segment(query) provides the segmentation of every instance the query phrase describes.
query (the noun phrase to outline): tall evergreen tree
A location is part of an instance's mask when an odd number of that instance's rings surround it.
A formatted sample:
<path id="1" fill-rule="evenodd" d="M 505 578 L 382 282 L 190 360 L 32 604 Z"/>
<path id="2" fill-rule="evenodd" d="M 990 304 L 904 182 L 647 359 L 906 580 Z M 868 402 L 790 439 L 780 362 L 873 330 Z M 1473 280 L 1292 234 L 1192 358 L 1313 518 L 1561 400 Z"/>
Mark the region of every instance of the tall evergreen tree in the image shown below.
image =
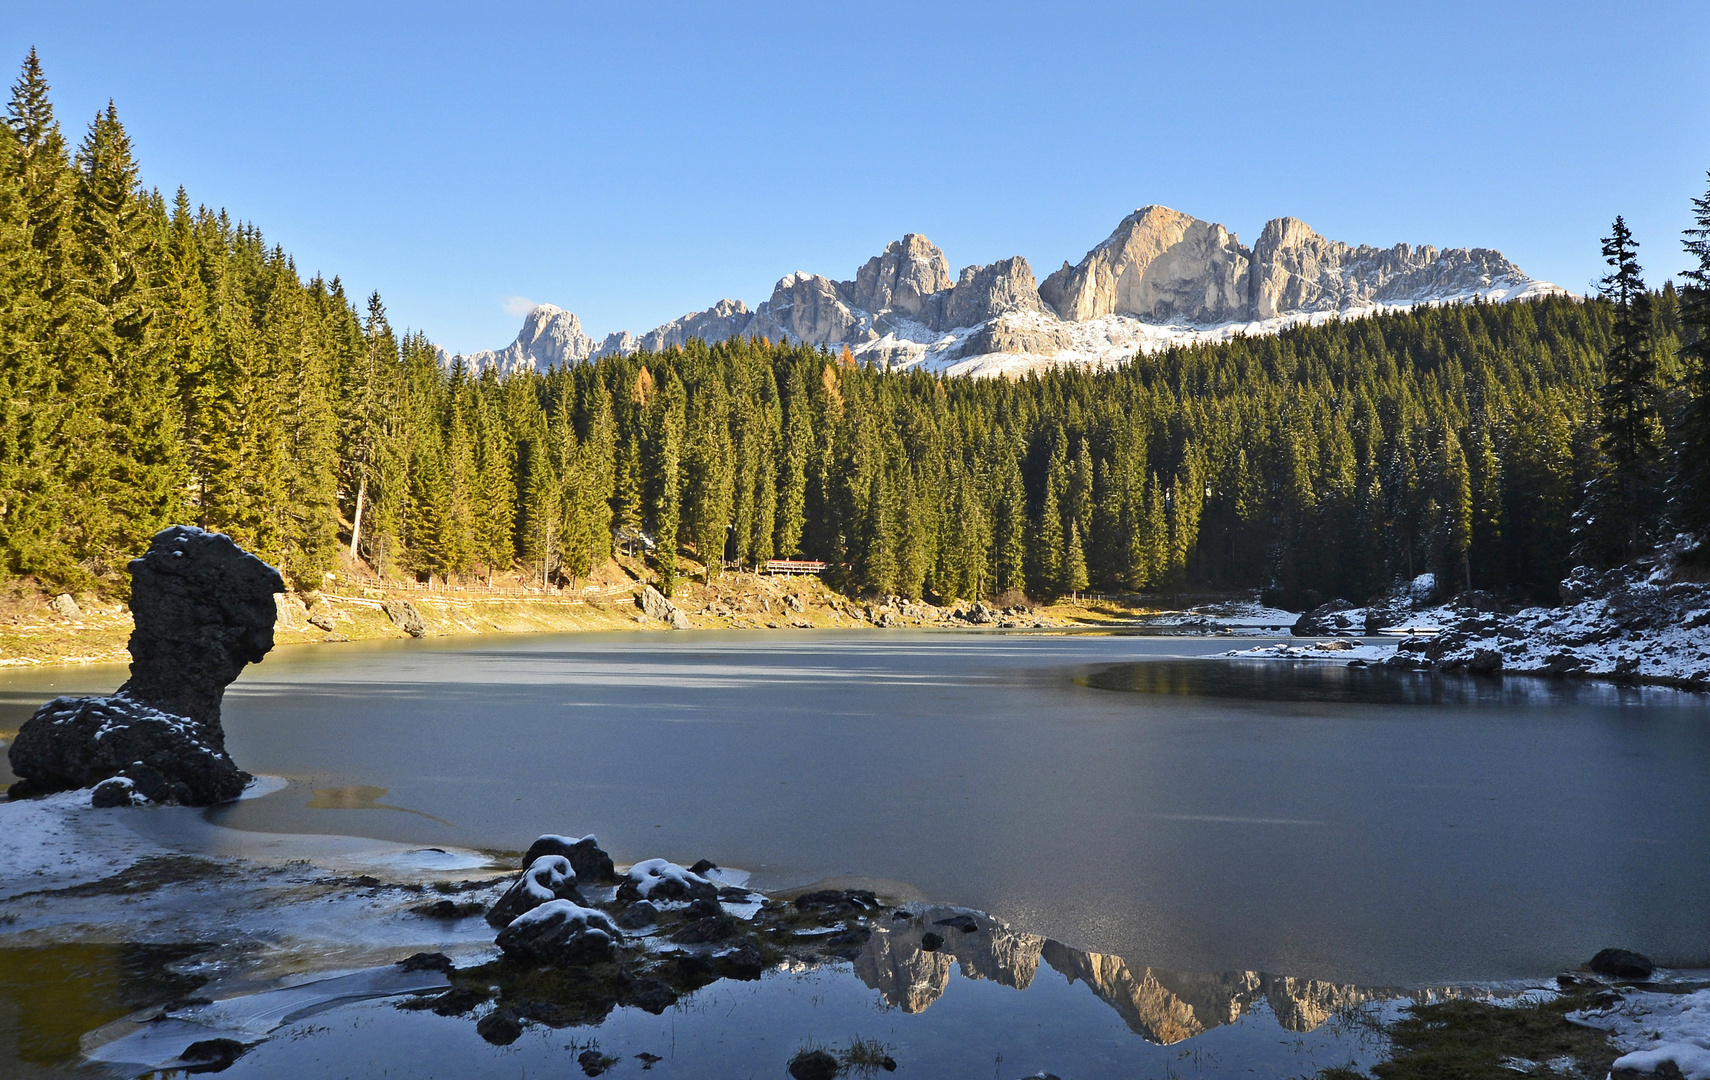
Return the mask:
<path id="1" fill-rule="evenodd" d="M 1710 192 L 1693 200 L 1694 225 L 1685 231 L 1684 247 L 1693 264 L 1682 275 L 1684 282 L 1679 301 L 1683 338 L 1680 353 L 1686 369 L 1687 400 L 1675 436 L 1675 483 L 1673 487 L 1673 513 L 1680 526 L 1710 540 Z"/>
<path id="2" fill-rule="evenodd" d="M 1603 383 L 1599 386 L 1598 443 L 1602 458 L 1600 470 L 1594 478 L 1581 516 L 1579 550 L 1581 558 L 1612 565 L 1634 555 L 1648 536 L 1654 522 L 1659 459 L 1656 360 L 1652 346 L 1650 302 L 1636 257 L 1637 244 L 1621 216 L 1616 216 L 1611 235 L 1603 240 L 1602 252 L 1611 270 L 1601 281 L 1601 295 L 1613 308 L 1613 328 L 1604 360 Z"/>

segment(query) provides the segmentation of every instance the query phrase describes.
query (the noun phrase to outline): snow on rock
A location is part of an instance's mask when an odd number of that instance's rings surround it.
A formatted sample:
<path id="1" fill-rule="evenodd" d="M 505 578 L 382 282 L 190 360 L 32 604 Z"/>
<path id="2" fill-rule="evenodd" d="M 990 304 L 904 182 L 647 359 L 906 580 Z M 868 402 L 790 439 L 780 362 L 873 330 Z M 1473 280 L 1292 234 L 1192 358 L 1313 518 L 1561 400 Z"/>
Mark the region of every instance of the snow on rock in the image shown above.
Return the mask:
<path id="1" fill-rule="evenodd" d="M 601 962 L 611 957 L 613 946 L 623 940 L 623 933 L 603 912 L 579 905 L 569 900 L 560 899 L 548 902 L 518 916 L 500 931 L 495 943 L 509 956 L 531 962 L 575 966 Z"/>
<path id="2" fill-rule="evenodd" d="M 1609 1032 L 1614 1045 L 1627 1052 L 1613 1063 L 1613 1077 L 1680 1075 L 1685 1080 L 1710 1080 L 1710 988 L 1687 994 L 1646 991 L 1629 992 L 1607 1009 L 1572 1014 L 1571 1021 Z M 1666 1064 L 1678 1072 L 1667 1071 Z"/>
<path id="3" fill-rule="evenodd" d="M 592 834 L 577 838 L 554 834 L 543 834 L 532 843 L 521 862 L 525 870 L 543 855 L 559 855 L 568 860 L 578 878 L 587 882 L 610 883 L 617 880 L 613 863 L 609 855 L 599 847 L 597 838 Z"/>
<path id="4" fill-rule="evenodd" d="M 1405 638 L 1391 662 L 1394 666 L 1452 671 L 1495 672 L 1628 678 L 1710 690 L 1710 584 L 1673 579 L 1678 547 L 1663 552 L 1653 565 L 1634 565 L 1601 574 L 1580 567 L 1561 585 L 1566 604 L 1558 608 L 1532 607 L 1509 613 L 1487 609 L 1487 604 L 1451 606 L 1418 613 L 1444 628 L 1437 636 Z"/>
<path id="5" fill-rule="evenodd" d="M 1383 663 L 1394 655 L 1396 646 L 1389 644 L 1365 644 L 1343 639 L 1334 639 L 1303 646 L 1284 643 L 1216 654 L 1220 658 L 1243 659 L 1275 659 L 1348 662 L 1358 661 L 1368 664 Z"/>
<path id="6" fill-rule="evenodd" d="M 637 863 L 629 869 L 618 894 L 621 899 L 675 900 L 716 899 L 717 887 L 708 879 L 681 866 L 663 859 L 656 858 Z"/>
<path id="7" fill-rule="evenodd" d="M 577 875 L 568 859 L 560 855 L 545 855 L 534 860 L 513 885 L 486 913 L 486 921 L 495 928 L 503 928 L 519 917 L 545 904 L 561 899 L 580 902 L 582 898 L 576 887 Z"/>
<path id="8" fill-rule="evenodd" d="M 278 609 L 275 597 L 285 589 L 279 573 L 223 535 L 184 525 L 158 531 L 145 554 L 129 563 L 134 628 L 127 646 L 132 656 L 131 677 L 112 697 L 54 698 L 26 721 L 7 751 L 12 771 L 19 779 L 9 791 L 13 798 L 86 787 L 122 774 L 147 801 L 207 805 L 239 797 L 250 779 L 226 754 L 219 712 L 225 688 L 251 663 L 259 663 L 271 649 Z M 104 805 L 115 805 L 118 792 L 109 787 L 103 795 Z"/>

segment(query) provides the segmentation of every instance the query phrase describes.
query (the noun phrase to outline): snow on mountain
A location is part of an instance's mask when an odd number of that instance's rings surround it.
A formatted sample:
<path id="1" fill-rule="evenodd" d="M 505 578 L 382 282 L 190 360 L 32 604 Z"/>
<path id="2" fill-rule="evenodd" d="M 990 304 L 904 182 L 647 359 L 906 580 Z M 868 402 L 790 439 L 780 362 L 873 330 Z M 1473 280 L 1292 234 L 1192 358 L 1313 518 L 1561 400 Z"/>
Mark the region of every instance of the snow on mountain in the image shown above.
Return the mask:
<path id="1" fill-rule="evenodd" d="M 1566 292 L 1555 285 L 1532 279 L 1498 252 L 1481 248 L 1440 250 L 1432 246 L 1356 247 L 1324 238 L 1296 218 L 1269 221 L 1251 250 L 1225 228 L 1161 206 L 1147 206 L 1128 216 L 1074 267 L 1067 263 L 1038 284 L 1026 259 L 1018 257 L 963 268 L 953 282 L 943 253 L 924 237 L 909 233 L 863 265 L 849 282 L 798 271 L 781 279 L 768 299 L 752 310 L 730 298 L 637 336 L 622 332 L 597 343 L 585 335 L 575 315 L 548 304 L 533 309 L 512 345 L 464 358 L 472 368 L 540 369 L 641 350 L 659 351 L 699 337 L 710 342 L 752 336 L 849 349 L 858 360 L 890 369 L 921 367 L 948 374 L 1001 375 L 1065 363 L 1108 366 L 1172 346 L 1272 333 L 1291 326 L 1478 298 L 1495 303 Z"/>

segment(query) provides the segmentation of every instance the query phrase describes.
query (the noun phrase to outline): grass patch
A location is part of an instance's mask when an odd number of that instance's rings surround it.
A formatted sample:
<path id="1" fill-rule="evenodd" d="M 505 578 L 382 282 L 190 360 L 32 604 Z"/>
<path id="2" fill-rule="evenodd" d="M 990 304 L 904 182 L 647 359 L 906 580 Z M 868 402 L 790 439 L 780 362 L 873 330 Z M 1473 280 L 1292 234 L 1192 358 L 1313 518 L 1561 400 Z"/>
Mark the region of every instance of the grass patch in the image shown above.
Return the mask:
<path id="1" fill-rule="evenodd" d="M 843 1072 L 866 1077 L 876 1076 L 880 1072 L 891 1072 L 897 1070 L 897 1063 L 890 1055 L 886 1046 L 877 1040 L 855 1037 L 845 1049 L 835 1055 Z"/>
<path id="2" fill-rule="evenodd" d="M 1372 1067 L 1369 1075 L 1377 1080 L 1515 1080 L 1520 1077 L 1550 1077 L 1577 1076 L 1602 1080 L 1618 1054 L 1604 1033 L 1570 1024 L 1565 1015 L 1590 1005 L 1600 988 L 1570 990 L 1547 1002 L 1505 1004 L 1465 1000 L 1453 1000 L 1411 1007 L 1405 1017 L 1386 1027 L 1392 1056 Z M 1315 1080 L 1365 1080 L 1363 1075 L 1349 1065 L 1320 1070 Z M 1571 1061 L 1571 1070 L 1559 1068 Z"/>

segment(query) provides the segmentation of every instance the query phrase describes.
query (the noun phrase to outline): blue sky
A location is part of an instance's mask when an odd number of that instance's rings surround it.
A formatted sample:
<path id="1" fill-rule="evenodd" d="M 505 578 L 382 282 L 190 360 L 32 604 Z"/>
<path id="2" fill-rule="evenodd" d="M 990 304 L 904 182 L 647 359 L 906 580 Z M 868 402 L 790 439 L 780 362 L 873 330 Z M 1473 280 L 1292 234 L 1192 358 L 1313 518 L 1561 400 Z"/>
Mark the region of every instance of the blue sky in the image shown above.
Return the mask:
<path id="1" fill-rule="evenodd" d="M 574 309 L 592 334 L 642 330 L 730 295 L 757 304 L 781 275 L 799 268 L 842 278 L 904 231 L 925 233 L 959 266 L 1020 254 L 1042 275 L 1081 256 L 1134 207 L 1158 202 L 1228 226 L 1250 245 L 1266 219 L 1289 213 L 1337 240 L 1498 247 L 1533 275 L 1582 292 L 1601 271 L 1597 242 L 1617 212 L 1635 229 L 1648 277 L 1657 283 L 1683 265 L 1677 239 L 1710 168 L 1710 4 L 929 4 L 74 4 L 6 1 L 0 24 L 0 59 L 15 66 L 32 44 L 41 52 L 62 123 L 74 141 L 110 96 L 135 140 L 147 182 L 253 221 L 308 273 L 340 274 L 354 295 L 380 290 L 395 325 L 421 329 L 455 352 L 501 346 L 515 336 L 521 297 Z"/>

